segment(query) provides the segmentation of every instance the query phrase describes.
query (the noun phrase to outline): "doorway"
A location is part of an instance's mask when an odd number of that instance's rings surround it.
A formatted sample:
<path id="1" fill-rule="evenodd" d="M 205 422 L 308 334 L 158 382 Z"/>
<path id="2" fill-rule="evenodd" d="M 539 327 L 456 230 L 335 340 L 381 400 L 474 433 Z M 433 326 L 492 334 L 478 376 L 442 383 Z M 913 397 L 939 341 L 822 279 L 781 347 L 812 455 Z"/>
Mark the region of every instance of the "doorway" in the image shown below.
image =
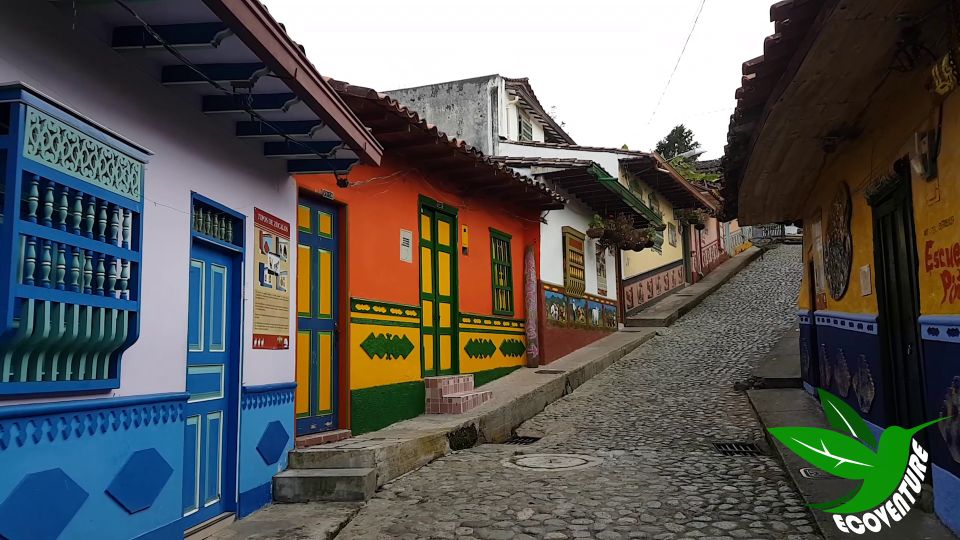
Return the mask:
<path id="1" fill-rule="evenodd" d="M 421 196 L 420 203 L 420 246 L 422 330 L 422 370 L 425 377 L 454 374 L 458 372 L 457 343 L 457 293 L 458 289 L 457 270 L 457 239 L 455 235 L 458 230 L 456 209 Z"/>
<path id="2" fill-rule="evenodd" d="M 339 375 L 338 370 L 338 351 L 339 341 L 338 314 L 339 222 L 338 207 L 303 196 L 298 203 L 297 285 L 296 394 L 295 400 L 296 436 L 313 434 L 337 429 Z"/>
<path id="3" fill-rule="evenodd" d="M 879 334 L 888 392 L 887 401 L 895 412 L 890 424 L 906 427 L 918 425 L 927 420 L 924 410 L 924 392 L 918 322 L 919 311 L 918 284 L 918 259 L 915 237 L 909 164 L 904 158 L 895 164 L 896 180 L 887 183 L 879 192 L 871 196 L 870 202 L 873 207 L 874 246 L 879 315 Z"/>
<path id="4" fill-rule="evenodd" d="M 183 528 L 187 529 L 235 509 L 237 426 L 237 389 L 239 376 L 240 294 L 241 265 L 238 254 L 227 251 L 195 237 L 192 245 L 189 271 L 188 336 L 186 386 L 189 397 L 185 408 L 183 506 Z"/>

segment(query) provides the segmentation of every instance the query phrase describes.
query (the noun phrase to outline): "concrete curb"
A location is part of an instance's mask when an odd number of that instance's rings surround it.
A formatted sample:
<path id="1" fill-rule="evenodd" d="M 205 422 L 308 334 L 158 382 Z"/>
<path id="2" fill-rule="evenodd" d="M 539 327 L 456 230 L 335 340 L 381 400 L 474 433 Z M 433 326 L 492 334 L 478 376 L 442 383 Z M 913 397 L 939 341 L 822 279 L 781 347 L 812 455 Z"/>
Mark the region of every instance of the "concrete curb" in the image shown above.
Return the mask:
<path id="1" fill-rule="evenodd" d="M 756 247 L 752 247 L 724 262 L 699 282 L 673 294 L 632 316 L 628 316 L 625 325 L 631 327 L 666 327 L 671 325 L 682 316 L 690 311 L 764 253 L 762 249 Z"/>

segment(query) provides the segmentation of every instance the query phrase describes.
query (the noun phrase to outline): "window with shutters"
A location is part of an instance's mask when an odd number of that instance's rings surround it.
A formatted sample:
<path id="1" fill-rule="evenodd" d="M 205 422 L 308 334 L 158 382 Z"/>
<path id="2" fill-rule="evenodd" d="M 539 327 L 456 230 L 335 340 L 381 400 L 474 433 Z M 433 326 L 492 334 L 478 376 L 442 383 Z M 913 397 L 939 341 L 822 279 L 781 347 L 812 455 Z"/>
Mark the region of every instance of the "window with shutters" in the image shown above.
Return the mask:
<path id="1" fill-rule="evenodd" d="M 497 315 L 507 315 L 512 316 L 514 312 L 514 301 L 512 275 L 512 260 L 510 246 L 512 236 L 490 228 L 491 240 L 492 281 L 493 303 L 493 313 Z"/>
<path id="2" fill-rule="evenodd" d="M 564 265 L 564 286 L 568 294 L 579 297 L 585 293 L 585 263 L 584 248 L 586 235 L 570 227 L 563 227 Z"/>
<path id="3" fill-rule="evenodd" d="M 533 141 L 533 131 L 532 124 L 523 114 L 518 112 L 519 138 L 520 141 Z"/>
<path id="4" fill-rule="evenodd" d="M 140 311 L 141 239 L 145 153 L 22 87 L 0 88 L 0 199 L 3 209 L 0 251 L 0 350 L 6 353 L 0 357 L 0 396 L 96 391 L 119 387 L 119 367 L 122 354 L 138 337 Z"/>

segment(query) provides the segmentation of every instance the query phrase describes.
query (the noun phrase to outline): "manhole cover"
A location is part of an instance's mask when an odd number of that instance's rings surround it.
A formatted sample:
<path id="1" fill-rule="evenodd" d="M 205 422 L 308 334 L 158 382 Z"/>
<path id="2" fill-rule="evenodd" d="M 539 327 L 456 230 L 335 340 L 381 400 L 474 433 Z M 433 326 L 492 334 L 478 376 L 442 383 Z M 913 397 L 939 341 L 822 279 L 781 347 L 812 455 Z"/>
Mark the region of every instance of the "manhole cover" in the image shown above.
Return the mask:
<path id="1" fill-rule="evenodd" d="M 603 461 L 602 458 L 592 456 L 569 454 L 529 454 L 514 456 L 503 461 L 503 465 L 513 468 L 528 470 L 550 471 L 557 470 L 574 470 L 588 468 L 598 465 Z"/>
<path id="2" fill-rule="evenodd" d="M 826 479 L 837 478 L 830 474 L 815 468 L 806 467 L 799 470 L 802 477 L 810 479 Z"/>
<path id="3" fill-rule="evenodd" d="M 764 454 L 757 445 L 753 443 L 725 442 L 716 442 L 712 444 L 718 452 L 725 456 L 760 456 Z"/>

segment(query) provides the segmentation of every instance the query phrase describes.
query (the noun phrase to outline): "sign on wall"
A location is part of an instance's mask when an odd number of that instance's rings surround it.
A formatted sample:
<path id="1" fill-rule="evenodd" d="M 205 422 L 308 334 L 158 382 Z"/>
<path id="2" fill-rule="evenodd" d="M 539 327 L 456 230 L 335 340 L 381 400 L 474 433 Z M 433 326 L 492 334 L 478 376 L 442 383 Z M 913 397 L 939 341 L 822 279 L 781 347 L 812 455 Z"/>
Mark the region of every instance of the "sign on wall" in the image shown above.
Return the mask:
<path id="1" fill-rule="evenodd" d="M 254 267 L 256 272 L 253 297 L 253 348 L 274 350 L 289 349 L 290 333 L 290 224 L 262 210 L 254 208 L 254 229 L 257 245 L 254 251 Z"/>

